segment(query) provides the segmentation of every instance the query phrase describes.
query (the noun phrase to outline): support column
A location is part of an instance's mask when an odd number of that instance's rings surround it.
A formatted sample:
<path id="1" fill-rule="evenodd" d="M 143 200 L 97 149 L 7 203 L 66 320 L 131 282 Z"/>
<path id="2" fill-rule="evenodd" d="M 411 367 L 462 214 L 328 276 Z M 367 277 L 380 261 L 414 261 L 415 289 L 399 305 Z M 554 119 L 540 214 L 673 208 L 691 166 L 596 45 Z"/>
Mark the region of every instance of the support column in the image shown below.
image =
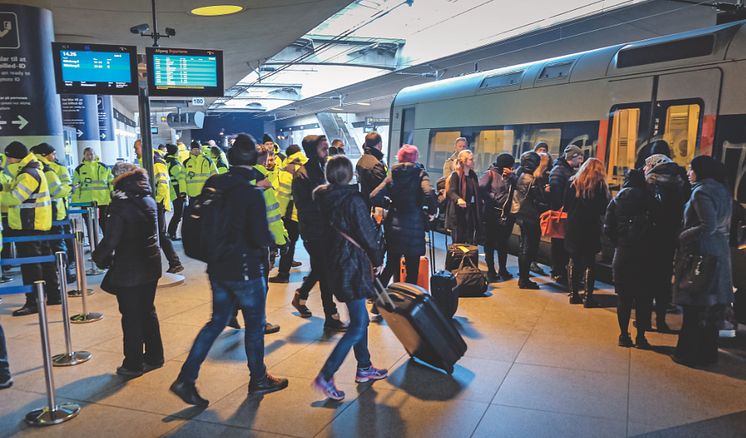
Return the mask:
<path id="1" fill-rule="evenodd" d="M 51 45 L 54 38 L 53 20 L 51 11 L 41 8 L 19 5 L 0 4 L 0 85 L 0 152 L 12 141 L 20 141 L 30 148 L 42 142 L 48 143 L 56 149 L 60 158 L 65 157 L 60 102 L 56 92 Z"/>
<path id="2" fill-rule="evenodd" d="M 101 158 L 101 144 L 99 134 L 99 121 L 97 99 L 97 95 L 63 95 L 60 97 L 62 109 L 62 118 L 64 125 L 75 129 L 77 139 L 78 157 L 82 159 L 83 155 L 83 150 L 88 147 L 91 147 L 97 156 Z M 102 157 L 102 161 L 106 164 L 115 164 L 106 162 Z"/>
<path id="3" fill-rule="evenodd" d="M 109 165 L 113 165 L 119 156 L 114 127 L 113 108 L 112 96 L 108 95 L 99 95 L 97 98 L 99 135 L 101 151 L 101 161 Z"/>

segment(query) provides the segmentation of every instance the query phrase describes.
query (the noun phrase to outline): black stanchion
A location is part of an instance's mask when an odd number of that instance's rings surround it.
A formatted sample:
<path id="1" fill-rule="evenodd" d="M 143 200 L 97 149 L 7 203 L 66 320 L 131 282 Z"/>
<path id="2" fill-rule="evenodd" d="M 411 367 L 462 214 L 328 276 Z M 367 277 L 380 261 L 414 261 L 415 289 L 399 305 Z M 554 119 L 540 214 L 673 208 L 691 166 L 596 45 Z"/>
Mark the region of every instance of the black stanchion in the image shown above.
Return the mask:
<path id="1" fill-rule="evenodd" d="M 103 314 L 96 312 L 88 312 L 86 294 L 81 294 L 83 313 L 72 316 L 70 319 L 72 323 L 88 323 L 98 321 L 103 318 Z M 77 283 L 79 292 L 87 290 L 87 281 L 83 264 L 79 262 L 76 264 L 77 270 Z M 76 260 L 81 261 L 83 258 L 83 241 L 84 237 L 82 232 L 76 232 L 75 247 L 75 252 Z"/>
<path id="2" fill-rule="evenodd" d="M 73 403 L 65 403 L 57 404 L 53 376 L 52 362 L 50 350 L 48 328 L 48 323 L 46 311 L 46 302 L 44 290 L 44 281 L 36 281 L 34 284 L 34 289 L 37 295 L 38 310 L 42 348 L 42 353 L 44 368 L 48 402 L 47 407 L 37 409 L 28 413 L 25 418 L 26 423 L 33 426 L 47 426 L 61 423 L 69 420 L 77 416 L 80 411 L 80 406 Z"/>
<path id="3" fill-rule="evenodd" d="M 65 280 L 66 274 L 66 254 L 61 251 L 55 253 L 58 276 L 60 279 L 60 288 L 62 307 L 64 332 L 65 336 L 66 352 L 62 354 L 58 354 L 52 357 L 53 366 L 73 366 L 90 360 L 92 356 L 90 352 L 86 351 L 73 351 L 71 336 L 70 315 L 67 294 L 67 284 Z"/>
<path id="4" fill-rule="evenodd" d="M 79 280 L 81 273 L 85 269 L 80 269 L 82 263 L 84 263 L 81 257 L 76 251 L 75 247 L 75 243 L 73 243 L 73 252 L 75 257 L 76 269 L 76 276 L 78 280 L 76 282 L 76 287 L 80 285 L 80 280 Z M 83 227 L 82 227 L 80 218 L 76 217 L 71 217 L 71 226 L 73 234 L 77 234 L 79 232 L 83 233 Z M 81 289 L 78 287 L 77 289 L 73 289 L 68 292 L 68 296 L 74 298 L 79 298 L 82 294 Z M 87 288 L 87 293 L 89 296 L 94 294 L 94 290 L 91 288 Z M 75 210 L 76 214 L 79 210 Z M 82 275 L 85 275 L 84 271 Z M 72 241 L 75 242 L 75 239 Z"/>
<path id="5" fill-rule="evenodd" d="M 98 230 L 97 225 L 98 221 L 97 216 L 98 212 L 96 206 L 89 206 L 85 208 L 88 212 L 88 218 L 87 222 L 88 230 L 89 244 L 92 254 L 95 249 L 98 242 Z M 102 274 L 104 272 L 96 267 L 91 258 L 91 266 L 85 273 L 86 275 L 93 276 Z M 78 260 L 84 260 L 82 258 Z"/>

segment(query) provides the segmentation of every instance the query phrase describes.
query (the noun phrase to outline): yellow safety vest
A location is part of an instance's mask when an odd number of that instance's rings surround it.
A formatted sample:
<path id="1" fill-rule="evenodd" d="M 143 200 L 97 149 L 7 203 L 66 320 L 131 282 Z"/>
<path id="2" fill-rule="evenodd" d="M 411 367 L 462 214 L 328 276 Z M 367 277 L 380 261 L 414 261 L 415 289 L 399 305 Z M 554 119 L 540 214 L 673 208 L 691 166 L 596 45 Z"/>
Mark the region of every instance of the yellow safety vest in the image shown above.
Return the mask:
<path id="1" fill-rule="evenodd" d="M 170 185 L 170 195 L 172 201 L 176 200 L 180 194 L 186 194 L 186 175 L 184 167 L 177 157 L 169 154 L 165 159 L 168 166 Z"/>
<path id="2" fill-rule="evenodd" d="M 186 175 L 186 191 L 189 197 L 195 197 L 199 195 L 205 183 L 209 177 L 217 173 L 217 169 L 214 163 L 208 158 L 203 155 L 196 156 L 192 155 L 182 164 L 184 164 Z"/>
<path id="3" fill-rule="evenodd" d="M 280 205 L 277 199 L 275 188 L 270 188 L 263 191 L 266 208 L 266 215 L 270 230 L 274 238 L 276 245 L 281 246 L 286 244 L 288 234 L 284 226 L 280 209 Z M 256 165 L 255 169 L 263 175 L 267 177 L 270 172 L 262 165 Z M 255 185 L 257 181 L 253 180 L 250 184 Z"/>
<path id="4" fill-rule="evenodd" d="M 110 169 L 106 166 L 98 161 L 84 161 L 75 169 L 73 176 L 73 184 L 72 203 L 91 203 L 95 202 L 99 205 L 109 205 L 111 201 L 111 196 L 113 176 Z"/>
<path id="5" fill-rule="evenodd" d="M 293 174 L 285 170 L 287 166 L 292 164 L 299 166 L 304 165 L 308 160 L 304 153 L 300 151 L 286 158 L 284 162 L 285 166 L 279 169 L 276 188 L 277 192 L 277 198 L 280 205 L 281 214 L 286 218 L 290 218 L 293 222 L 298 222 L 298 210 L 294 203 L 292 211 L 288 213 L 288 208 L 293 200 L 292 189 Z"/>
<path id="6" fill-rule="evenodd" d="M 30 152 L 19 164 L 17 174 L 10 185 L 9 190 L 12 196 L 8 198 L 9 205 L 8 218 L 9 225 L 12 230 L 27 231 L 50 231 L 52 224 L 52 201 L 50 196 L 46 178 L 42 169 L 42 165 Z"/>
<path id="7" fill-rule="evenodd" d="M 45 175 L 47 179 L 50 195 L 53 200 L 53 205 L 55 212 L 54 220 L 64 220 L 67 216 L 67 200 L 72 190 L 70 176 L 66 167 L 58 163 L 49 161 L 43 156 L 36 157 L 45 167 Z"/>

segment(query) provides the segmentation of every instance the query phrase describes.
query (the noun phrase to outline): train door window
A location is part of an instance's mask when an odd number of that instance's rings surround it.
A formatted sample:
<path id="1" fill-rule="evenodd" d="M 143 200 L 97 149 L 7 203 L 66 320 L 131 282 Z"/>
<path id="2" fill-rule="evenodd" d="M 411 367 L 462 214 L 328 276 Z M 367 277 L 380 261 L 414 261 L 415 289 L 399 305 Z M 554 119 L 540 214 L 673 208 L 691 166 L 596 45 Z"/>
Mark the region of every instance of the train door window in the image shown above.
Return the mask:
<path id="1" fill-rule="evenodd" d="M 612 116 L 612 120 L 611 139 L 609 145 L 609 154 L 607 172 L 607 179 L 610 186 L 618 189 L 623 183 L 625 172 L 630 169 L 634 168 L 636 157 L 641 112 L 640 108 L 624 108 L 613 111 Z"/>
<path id="2" fill-rule="evenodd" d="M 413 139 L 414 126 L 415 118 L 415 108 L 405 108 L 402 112 L 402 121 L 401 130 L 400 147 L 404 144 L 411 144 Z"/>
<path id="3" fill-rule="evenodd" d="M 526 148 L 524 143 L 524 152 L 527 150 L 532 150 L 537 143 L 544 142 L 549 145 L 549 154 L 556 158 L 559 154 L 562 135 L 562 130 L 559 128 L 536 128 L 532 127 L 530 138 L 530 148 Z"/>
<path id="4" fill-rule="evenodd" d="M 454 130 L 450 131 L 431 131 L 429 148 L 428 153 L 428 170 L 435 172 L 442 172 L 444 162 L 453 154 L 455 141 L 458 138 L 462 136 L 461 130 Z"/>
<path id="5" fill-rule="evenodd" d="M 669 105 L 665 107 L 665 122 L 662 138 L 667 142 L 670 147 L 673 161 L 685 168 L 694 157 L 698 142 L 698 134 L 700 122 L 701 106 L 696 103 L 693 104 L 681 104 Z"/>
<path id="6" fill-rule="evenodd" d="M 474 144 L 472 148 L 474 152 L 475 169 L 484 170 L 488 169 L 490 165 L 498 154 L 505 152 L 512 153 L 514 141 L 514 133 L 513 129 L 491 129 L 487 130 L 481 130 L 474 138 Z"/>

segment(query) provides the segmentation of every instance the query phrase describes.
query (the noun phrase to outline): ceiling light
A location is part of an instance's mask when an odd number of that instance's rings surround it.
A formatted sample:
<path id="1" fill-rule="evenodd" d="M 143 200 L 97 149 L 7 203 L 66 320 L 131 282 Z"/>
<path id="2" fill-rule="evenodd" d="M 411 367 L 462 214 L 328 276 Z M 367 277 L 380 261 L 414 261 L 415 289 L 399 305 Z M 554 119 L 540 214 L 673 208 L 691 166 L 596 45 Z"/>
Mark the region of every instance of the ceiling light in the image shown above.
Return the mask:
<path id="1" fill-rule="evenodd" d="M 368 102 L 358 102 L 357 105 L 364 106 L 369 106 L 372 104 Z"/>
<path id="2" fill-rule="evenodd" d="M 218 16 L 229 15 L 237 13 L 243 10 L 243 6 L 231 5 L 215 5 L 209 6 L 195 8 L 191 10 L 191 14 L 201 16 Z"/>
<path id="3" fill-rule="evenodd" d="M 331 108 L 330 109 L 330 110 L 335 111 L 343 111 L 343 108 L 339 107 L 333 107 Z"/>

